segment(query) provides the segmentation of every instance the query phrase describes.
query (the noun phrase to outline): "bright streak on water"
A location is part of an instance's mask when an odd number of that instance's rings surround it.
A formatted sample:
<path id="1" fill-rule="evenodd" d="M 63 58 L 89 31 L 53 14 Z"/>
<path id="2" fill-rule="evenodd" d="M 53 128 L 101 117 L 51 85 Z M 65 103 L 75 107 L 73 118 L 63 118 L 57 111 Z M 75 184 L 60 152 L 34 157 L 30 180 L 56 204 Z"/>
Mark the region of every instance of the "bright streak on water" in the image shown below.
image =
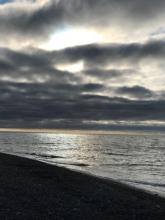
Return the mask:
<path id="1" fill-rule="evenodd" d="M 72 169 L 76 169 L 88 172 L 97 175 L 110 178 L 129 183 L 129 184 L 159 193 L 165 196 L 165 137 L 162 135 L 152 134 L 148 133 L 142 135 L 140 134 L 99 134 L 95 135 L 91 134 L 88 135 L 84 134 L 76 134 L 32 133 L 0 133 L 0 151 L 3 152 L 15 154 L 59 165 L 65 166 Z"/>

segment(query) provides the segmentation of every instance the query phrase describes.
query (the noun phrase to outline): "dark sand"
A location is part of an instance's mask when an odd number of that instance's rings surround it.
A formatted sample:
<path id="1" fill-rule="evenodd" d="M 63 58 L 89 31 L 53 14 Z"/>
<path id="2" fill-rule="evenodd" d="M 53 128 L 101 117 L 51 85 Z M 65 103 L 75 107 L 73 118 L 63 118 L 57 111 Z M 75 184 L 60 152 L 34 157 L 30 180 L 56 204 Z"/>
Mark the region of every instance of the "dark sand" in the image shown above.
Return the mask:
<path id="1" fill-rule="evenodd" d="M 64 219 L 87 220 L 97 219 L 102 220 L 106 219 L 109 220 L 124 220 L 128 219 L 133 220 L 165 220 L 165 199 L 146 193 L 141 190 L 137 190 L 122 184 L 107 180 L 100 179 L 98 178 L 50 165 L 40 162 L 32 160 L 4 154 L 0 154 L 0 220 L 17 219 L 23 220 L 28 219 L 44 220 L 51 219 L 60 220 Z"/>

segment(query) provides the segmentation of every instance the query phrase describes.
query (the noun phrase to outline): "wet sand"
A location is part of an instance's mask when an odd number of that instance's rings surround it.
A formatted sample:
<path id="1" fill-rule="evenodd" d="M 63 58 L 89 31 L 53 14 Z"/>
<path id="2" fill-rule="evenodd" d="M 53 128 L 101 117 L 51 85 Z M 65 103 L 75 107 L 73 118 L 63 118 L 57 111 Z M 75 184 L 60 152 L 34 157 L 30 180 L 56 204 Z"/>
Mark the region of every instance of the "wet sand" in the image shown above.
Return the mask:
<path id="1" fill-rule="evenodd" d="M 156 195 L 152 195 L 141 190 L 110 180 L 106 180 L 55 166 L 29 159 L 21 158 L 16 156 L 3 154 L 1 152 L 0 157 L 0 220 L 7 220 L 14 219 L 19 220 L 34 219 L 39 220 L 41 219 L 46 220 L 53 219 L 68 220 L 72 219 L 79 220 L 121 220 L 165 220 L 165 199 Z"/>

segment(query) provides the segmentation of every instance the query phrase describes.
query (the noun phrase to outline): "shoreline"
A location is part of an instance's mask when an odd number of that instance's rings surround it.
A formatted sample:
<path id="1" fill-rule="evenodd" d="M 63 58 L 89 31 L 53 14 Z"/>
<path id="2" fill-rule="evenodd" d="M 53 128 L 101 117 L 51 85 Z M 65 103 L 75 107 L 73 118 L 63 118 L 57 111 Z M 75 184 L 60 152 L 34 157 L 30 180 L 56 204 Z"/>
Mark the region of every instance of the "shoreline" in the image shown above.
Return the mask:
<path id="1" fill-rule="evenodd" d="M 157 219 L 165 219 L 165 198 L 147 191 L 117 181 L 88 174 L 84 172 L 72 170 L 59 166 L 53 165 L 36 160 L 27 158 L 5 153 L 0 153 L 0 218 L 3 219 L 71 219 L 82 219 L 86 220 L 95 219 L 112 219 L 116 220 L 133 219 L 145 220 L 150 219 L 156 220 Z"/>
<path id="2" fill-rule="evenodd" d="M 101 179 L 103 181 L 108 181 L 113 184 L 113 183 L 116 184 L 127 187 L 131 189 L 131 188 L 136 191 L 141 191 L 148 194 L 152 194 L 150 195 L 153 196 L 159 197 L 163 199 L 165 199 L 165 194 L 161 194 L 160 192 L 154 191 L 141 187 L 137 186 L 139 185 L 132 184 L 126 181 L 118 180 L 114 179 L 116 178 L 105 176 L 100 174 L 100 175 L 96 173 L 90 172 L 89 170 L 81 169 L 83 168 L 78 169 L 74 167 L 73 166 L 75 165 L 71 165 L 67 166 L 62 164 L 61 166 L 59 163 L 56 163 L 44 160 L 38 158 L 34 158 L 25 154 L 8 153 L 4 152 L 0 152 L 0 154 L 15 156 L 19 158 L 22 158 L 34 161 L 36 161 L 50 165 L 54 167 L 65 169 L 78 174 L 83 174 L 89 176 L 91 176 L 97 179 Z"/>
<path id="3" fill-rule="evenodd" d="M 144 187 L 138 187 L 138 185 L 132 184 L 128 182 L 120 180 L 116 180 L 115 178 L 101 175 L 102 174 L 93 173 L 87 170 L 81 168 L 79 169 L 75 168 L 71 165 L 67 166 L 62 164 L 61 166 L 59 163 L 56 163 L 44 160 L 38 158 L 34 158 L 30 156 L 21 154 L 12 153 L 0 152 L 0 154 L 15 156 L 19 158 L 22 158 L 34 161 L 36 161 L 50 165 L 54 167 L 65 169 L 69 171 L 74 172 L 78 174 L 82 174 L 84 175 L 91 176 L 97 179 L 101 179 L 103 181 L 108 181 L 113 184 L 121 185 L 123 187 L 124 185 L 127 189 L 127 187 L 136 191 L 141 191 L 145 193 L 149 194 L 152 196 L 161 197 L 159 198 L 165 199 L 165 194 L 160 194 L 162 193 L 158 192 L 143 188 Z"/>

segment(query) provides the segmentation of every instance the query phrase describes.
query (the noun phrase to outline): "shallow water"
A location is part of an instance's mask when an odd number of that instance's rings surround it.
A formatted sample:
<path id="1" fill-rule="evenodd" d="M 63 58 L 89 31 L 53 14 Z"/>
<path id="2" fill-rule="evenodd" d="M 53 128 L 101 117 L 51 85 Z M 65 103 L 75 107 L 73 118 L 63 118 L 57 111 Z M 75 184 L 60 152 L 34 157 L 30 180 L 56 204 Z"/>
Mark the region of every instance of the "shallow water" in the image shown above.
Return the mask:
<path id="1" fill-rule="evenodd" d="M 134 185 L 160 194 L 165 196 L 165 139 L 164 135 L 147 133 L 139 134 L 128 133 L 122 134 L 121 133 L 117 134 L 66 134 L 44 133 L 0 133 L 0 151 L 3 152 L 15 154 L 40 160 L 62 166 L 65 166 L 72 169 L 77 169 L 97 175 L 114 179 Z"/>

